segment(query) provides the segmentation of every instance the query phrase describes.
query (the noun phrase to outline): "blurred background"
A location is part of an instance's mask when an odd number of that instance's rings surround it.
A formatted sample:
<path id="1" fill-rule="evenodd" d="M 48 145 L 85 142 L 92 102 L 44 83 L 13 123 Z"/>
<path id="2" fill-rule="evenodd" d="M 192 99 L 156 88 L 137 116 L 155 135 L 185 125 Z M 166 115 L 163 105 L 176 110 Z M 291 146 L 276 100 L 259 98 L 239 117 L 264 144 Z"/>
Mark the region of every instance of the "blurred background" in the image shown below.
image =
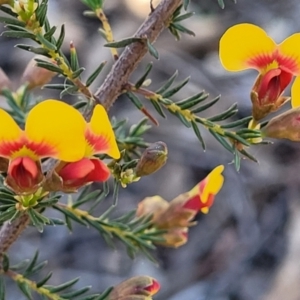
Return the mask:
<path id="1" fill-rule="evenodd" d="M 155 265 L 141 255 L 133 261 L 129 259 L 122 244 L 116 242 L 116 250 L 109 248 L 97 232 L 76 225 L 71 235 L 66 228 L 46 228 L 42 235 L 34 229 L 30 227 L 11 248 L 10 256 L 13 261 L 31 257 L 38 247 L 41 258 L 49 261 L 48 269 L 55 271 L 51 283 L 55 285 L 81 275 L 78 286 L 91 285 L 94 292 L 100 291 L 129 277 L 137 275 L 149 275 L 154 277 L 163 285 L 155 300 L 299 300 L 300 260 L 300 213 L 299 188 L 300 144 L 277 140 L 271 145 L 253 147 L 250 151 L 259 161 L 259 165 L 244 159 L 239 173 L 234 168 L 231 155 L 202 128 L 202 133 L 208 148 L 205 153 L 193 132 L 182 125 L 177 118 L 168 115 L 167 121 L 153 113 L 160 122 L 160 127 L 153 127 L 147 136 L 148 142 L 165 141 L 169 148 L 169 158 L 165 167 L 155 174 L 144 178 L 120 191 L 118 208 L 114 214 L 119 215 L 134 208 L 144 197 L 158 194 L 169 201 L 181 193 L 189 190 L 219 164 L 225 164 L 225 184 L 208 215 L 199 215 L 198 224 L 190 230 L 188 243 L 178 249 L 158 248 L 155 254 L 159 264 Z M 133 81 L 141 75 L 147 63 L 153 61 L 154 67 L 150 76 L 152 80 L 151 89 L 157 88 L 177 70 L 179 70 L 178 82 L 191 75 L 190 82 L 177 96 L 179 100 L 205 89 L 212 99 L 221 93 L 222 98 L 214 107 L 204 113 L 204 117 L 223 111 L 237 101 L 239 105 L 238 117 L 251 115 L 250 91 L 256 76 L 256 71 L 230 73 L 223 70 L 218 57 L 218 42 L 225 29 L 236 23 L 249 22 L 263 27 L 278 43 L 294 32 L 300 32 L 300 2 L 296 0 L 275 1 L 271 0 L 237 0 L 237 4 L 225 0 L 226 8 L 222 11 L 215 0 L 192 0 L 189 10 L 197 12 L 194 17 L 185 21 L 185 25 L 196 33 L 196 37 L 184 36 L 178 43 L 167 30 L 162 34 L 155 45 L 161 55 L 158 62 L 148 55 L 132 77 Z M 99 21 L 82 16 L 85 6 L 78 0 L 51 0 L 49 4 L 51 24 L 59 26 L 65 22 L 67 32 L 65 48 L 67 53 L 69 41 L 73 41 L 79 54 L 80 64 L 87 69 L 86 74 L 90 74 L 101 61 L 107 60 L 108 64 L 99 79 L 92 87 L 95 91 L 109 70 L 112 62 L 109 50 L 102 47 L 105 42 L 98 31 Z M 150 12 L 149 0 L 110 0 L 105 5 L 105 10 L 112 26 L 116 40 L 131 36 L 137 29 Z M 12 47 L 21 41 L 0 37 L 0 64 L 16 86 L 27 63 L 32 58 L 31 54 Z M 126 98 L 119 98 L 110 113 L 118 118 L 128 118 L 131 125 L 144 117 Z M 58 98 L 60 94 L 49 90 L 35 90 L 36 97 Z M 8 286 L 8 300 L 23 299 L 13 285 Z M 152 110 L 151 106 L 144 100 L 145 105 Z M 107 199 L 107 206 L 112 199 Z M 56 217 L 61 216 L 53 212 Z"/>

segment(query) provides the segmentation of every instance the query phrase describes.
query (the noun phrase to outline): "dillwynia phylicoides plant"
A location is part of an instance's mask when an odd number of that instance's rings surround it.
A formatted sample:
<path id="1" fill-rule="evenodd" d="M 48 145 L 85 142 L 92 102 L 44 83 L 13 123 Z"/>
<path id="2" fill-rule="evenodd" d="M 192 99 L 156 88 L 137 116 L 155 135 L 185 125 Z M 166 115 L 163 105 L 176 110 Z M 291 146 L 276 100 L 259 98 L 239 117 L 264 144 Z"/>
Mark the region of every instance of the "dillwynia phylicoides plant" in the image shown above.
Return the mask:
<path id="1" fill-rule="evenodd" d="M 32 275 L 40 272 L 46 263 L 39 261 L 37 252 L 30 260 L 12 265 L 8 255 L 9 248 L 28 226 L 33 226 L 41 233 L 45 226 L 57 225 L 66 226 L 71 231 L 74 222 L 98 231 L 110 246 L 117 239 L 126 245 L 129 256 L 133 258 L 140 252 L 153 261 L 152 253 L 156 245 L 178 248 L 188 241 L 188 228 L 197 224 L 193 220 L 198 213 L 207 214 L 223 184 L 223 165 L 216 166 L 207 177 L 190 190 L 169 201 L 157 196 L 150 196 L 141 201 L 135 209 L 112 220 L 111 213 L 122 196 L 122 189 L 131 184 L 137 184 L 141 177 L 153 174 L 167 162 L 167 145 L 161 141 L 150 144 L 144 139 L 144 135 L 151 127 L 149 123 L 159 124 L 156 119 L 170 113 L 176 116 L 188 130 L 193 130 L 204 150 L 205 144 L 200 130 L 207 130 L 232 155 L 236 170 L 240 168 L 241 158 L 257 161 L 248 151 L 251 146 L 269 143 L 265 138 L 285 138 L 295 141 L 300 141 L 300 78 L 300 53 L 296 50 L 300 42 L 300 33 L 293 34 L 278 45 L 260 28 L 252 24 L 238 24 L 228 29 L 221 38 L 219 52 L 221 64 L 227 71 L 239 71 L 249 68 L 255 68 L 259 73 L 248 98 L 252 101 L 252 115 L 241 120 L 236 117 L 237 105 L 233 104 L 226 110 L 208 118 L 201 117 L 201 113 L 218 102 L 220 97 L 207 101 L 208 94 L 203 91 L 174 103 L 173 96 L 188 83 L 188 79 L 176 84 L 177 72 L 155 92 L 151 89 L 149 76 L 153 64 L 148 65 L 142 77 L 133 84 L 129 78 L 147 51 L 157 60 L 160 54 L 153 44 L 163 29 L 168 29 L 178 41 L 181 34 L 195 34 L 181 24 L 183 20 L 192 17 L 193 13 L 188 11 L 189 0 L 162 0 L 156 8 L 149 0 L 151 12 L 134 36 L 118 41 L 114 40 L 112 30 L 103 10 L 103 0 L 81 0 L 89 10 L 85 14 L 97 18 L 102 27 L 101 32 L 106 41 L 106 49 L 110 49 L 114 63 L 100 87 L 93 91 L 90 86 L 106 65 L 101 61 L 92 74 L 85 74 L 84 67 L 79 65 L 75 46 L 71 41 L 68 60 L 60 48 L 65 42 L 65 26 L 57 27 L 49 23 L 47 16 L 48 0 L 0 0 L 0 21 L 6 25 L 2 36 L 22 39 L 23 44 L 15 45 L 21 50 L 32 52 L 34 56 L 23 73 L 20 86 L 14 90 L 7 75 L 0 69 L 0 92 L 7 105 L 0 109 L 0 221 L 2 226 L 0 232 L 0 300 L 6 299 L 5 277 L 14 281 L 24 295 L 31 300 L 34 294 L 46 299 L 134 300 L 149 300 L 161 288 L 157 280 L 146 275 L 134 277 L 97 294 L 89 294 L 89 287 L 78 290 L 74 289 L 76 279 L 55 286 L 48 284 L 52 273 L 33 282 Z M 139 122 L 128 129 L 125 118 L 119 120 L 108 115 L 109 109 L 121 94 L 125 94 L 132 103 L 145 117 Z M 41 99 L 32 95 L 32 90 L 41 87 L 60 90 L 60 99 Z M 264 118 L 290 100 L 283 92 L 295 78 L 291 94 L 291 109 L 273 118 Z M 111 192 L 113 198 L 110 208 L 97 216 L 94 211 Z M 43 214 L 51 208 L 61 212 L 61 219 L 48 218 Z M 66 104 L 63 97 L 68 94 L 75 94 L 72 105 Z M 51 85 L 51 79 L 58 74 L 62 83 Z M 149 101 L 157 115 L 148 111 L 144 106 Z M 61 196 L 68 193 L 68 203 L 63 202 Z M 223 1 L 219 0 L 220 7 L 224 7 Z"/>

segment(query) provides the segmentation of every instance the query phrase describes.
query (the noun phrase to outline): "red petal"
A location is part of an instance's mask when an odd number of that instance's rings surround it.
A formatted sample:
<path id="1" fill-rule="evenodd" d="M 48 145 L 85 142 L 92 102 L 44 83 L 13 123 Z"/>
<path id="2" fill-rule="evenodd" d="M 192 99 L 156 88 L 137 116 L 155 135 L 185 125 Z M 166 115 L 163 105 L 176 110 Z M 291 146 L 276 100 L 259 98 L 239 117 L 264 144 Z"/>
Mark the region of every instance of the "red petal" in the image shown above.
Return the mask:
<path id="1" fill-rule="evenodd" d="M 107 181 L 110 175 L 110 171 L 108 168 L 101 160 L 97 159 L 91 159 L 90 161 L 93 163 L 94 167 L 94 169 L 89 173 L 88 177 L 88 181 L 99 182 Z"/>
<path id="2" fill-rule="evenodd" d="M 94 170 L 94 165 L 91 160 L 87 158 L 84 158 L 76 162 L 68 163 L 59 171 L 58 170 L 58 175 L 65 181 L 81 179 L 87 176 L 88 176 L 88 174 Z"/>
<path id="3" fill-rule="evenodd" d="M 200 204 L 200 199 L 199 194 L 198 194 L 193 197 L 187 200 L 183 207 L 184 208 L 196 211 L 198 212 L 199 211 L 201 207 L 200 206 L 201 202 Z"/>
<path id="4" fill-rule="evenodd" d="M 37 166 L 37 163 L 30 158 L 28 157 L 18 157 L 10 162 L 8 169 L 8 174 L 19 188 L 21 190 L 23 189 L 24 191 L 37 185 L 38 184 L 38 180 L 39 170 Z"/>
<path id="5" fill-rule="evenodd" d="M 158 281 L 154 280 L 152 281 L 152 285 L 150 285 L 144 288 L 144 290 L 148 291 L 151 294 L 149 295 L 153 295 L 155 294 L 159 291 L 160 287 L 160 285 Z"/>

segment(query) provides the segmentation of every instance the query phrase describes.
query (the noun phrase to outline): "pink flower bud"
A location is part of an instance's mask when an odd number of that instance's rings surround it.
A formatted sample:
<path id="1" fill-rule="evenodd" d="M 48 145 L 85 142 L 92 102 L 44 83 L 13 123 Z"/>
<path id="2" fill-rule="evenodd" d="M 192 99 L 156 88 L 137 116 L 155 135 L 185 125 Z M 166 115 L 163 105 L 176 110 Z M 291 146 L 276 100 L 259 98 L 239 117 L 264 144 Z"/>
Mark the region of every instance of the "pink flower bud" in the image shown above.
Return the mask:
<path id="1" fill-rule="evenodd" d="M 137 276 L 126 280 L 115 286 L 110 294 L 109 293 L 108 299 L 111 300 L 123 299 L 132 300 L 138 299 L 143 300 L 152 299 L 148 296 L 152 296 L 158 292 L 160 288 L 160 285 L 155 279 L 148 276 Z"/>
<path id="2" fill-rule="evenodd" d="M 38 67 L 36 62 L 33 57 L 28 64 L 22 76 L 21 81 L 22 84 L 27 84 L 27 88 L 30 90 L 36 88 L 36 87 L 40 87 L 46 84 L 51 81 L 51 79 L 57 74 L 44 68 Z M 43 59 L 52 63 L 54 62 L 51 59 L 43 57 Z"/>
<path id="3" fill-rule="evenodd" d="M 262 134 L 267 137 L 279 139 L 288 139 L 292 141 L 300 141 L 300 107 L 291 109 L 282 114 L 279 115 L 271 119 L 268 123 L 262 130 Z"/>

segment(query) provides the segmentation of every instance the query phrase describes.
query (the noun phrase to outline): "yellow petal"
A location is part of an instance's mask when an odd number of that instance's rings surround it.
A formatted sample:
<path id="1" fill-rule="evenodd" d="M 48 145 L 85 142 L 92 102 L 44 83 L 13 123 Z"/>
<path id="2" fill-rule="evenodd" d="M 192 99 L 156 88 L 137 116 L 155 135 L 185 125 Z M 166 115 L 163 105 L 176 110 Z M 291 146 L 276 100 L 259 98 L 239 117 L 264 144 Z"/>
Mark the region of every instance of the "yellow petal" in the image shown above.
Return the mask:
<path id="1" fill-rule="evenodd" d="M 201 212 L 205 214 L 208 214 L 209 210 L 209 207 L 204 207 L 200 209 Z"/>
<path id="2" fill-rule="evenodd" d="M 15 145 L 20 141 L 23 132 L 16 123 L 13 119 L 7 112 L 2 109 L 0 109 L 0 120 L 1 124 L 0 129 L 0 156 L 6 157 L 10 157 L 12 153 L 13 152 L 19 148 L 19 147 Z"/>
<path id="3" fill-rule="evenodd" d="M 93 154 L 97 154 L 104 153 L 116 159 L 120 158 L 120 153 L 117 145 L 114 133 L 109 119 L 106 111 L 102 105 L 96 105 L 94 109 L 92 117 L 88 128 L 86 132 L 86 138 L 89 144 L 93 149 Z"/>
<path id="4" fill-rule="evenodd" d="M 201 198 L 202 202 L 202 203 L 206 203 L 210 194 L 215 195 L 219 192 L 223 185 L 224 179 L 222 173 L 224 169 L 224 167 L 223 165 L 219 165 L 213 170 L 211 172 L 205 179 L 205 185 L 200 198 Z"/>
<path id="5" fill-rule="evenodd" d="M 300 77 L 296 77 L 296 79 L 295 79 L 291 89 L 291 104 L 293 108 L 296 108 L 300 106 Z"/>
<path id="6" fill-rule="evenodd" d="M 57 100 L 50 99 L 40 103 L 33 107 L 29 113 L 26 121 L 25 130 L 27 136 L 30 141 L 38 147 L 38 145 L 42 146 L 45 148 L 49 147 L 54 150 L 52 157 L 68 162 L 71 162 L 79 160 L 84 156 L 85 146 L 85 141 L 84 134 L 86 123 L 81 114 L 73 107 L 67 104 Z"/>
<path id="7" fill-rule="evenodd" d="M 268 36 L 264 30 L 259 27 L 252 24 L 242 23 L 229 28 L 220 39 L 220 46 L 219 55 L 223 67 L 229 71 L 239 71 L 252 68 L 260 70 L 272 61 L 272 57 L 276 47 L 276 43 Z"/>
<path id="8" fill-rule="evenodd" d="M 300 53 L 299 49 L 300 41 L 300 33 L 297 33 L 292 35 L 286 39 L 278 46 L 279 52 L 279 56 L 278 58 L 280 65 L 284 66 L 284 67 L 294 75 L 300 75 Z"/>

